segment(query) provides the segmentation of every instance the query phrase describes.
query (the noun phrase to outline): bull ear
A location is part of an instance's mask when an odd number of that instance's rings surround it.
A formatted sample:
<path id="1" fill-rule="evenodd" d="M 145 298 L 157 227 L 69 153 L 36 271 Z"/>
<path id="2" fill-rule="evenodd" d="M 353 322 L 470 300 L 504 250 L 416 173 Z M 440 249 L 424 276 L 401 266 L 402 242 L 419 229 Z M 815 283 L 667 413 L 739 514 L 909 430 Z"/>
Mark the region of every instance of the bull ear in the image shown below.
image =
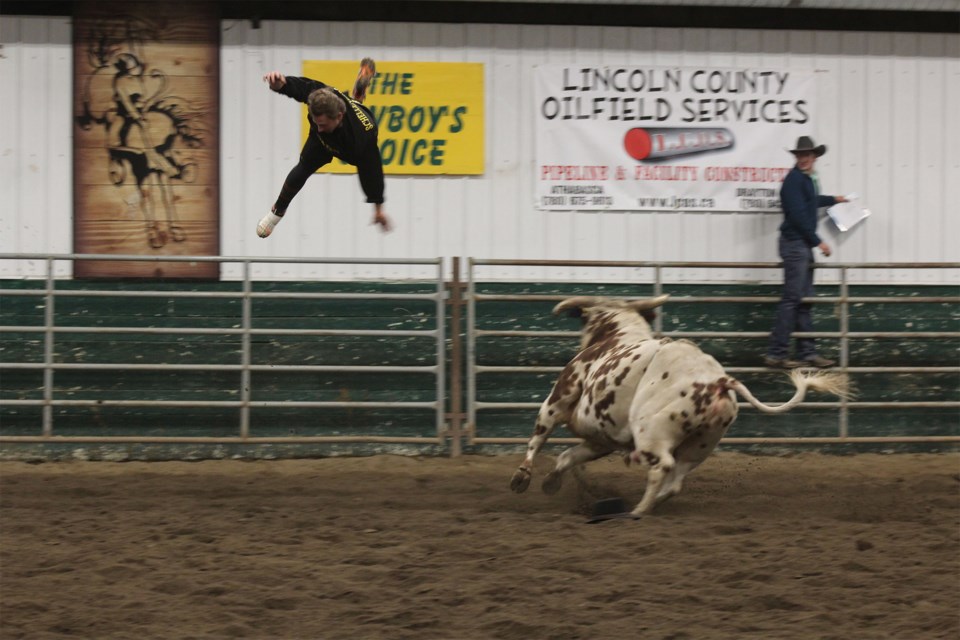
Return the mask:
<path id="1" fill-rule="evenodd" d="M 664 294 L 654 298 L 650 298 L 642 300 L 634 301 L 628 303 L 628 306 L 638 312 L 642 312 L 648 310 L 658 307 L 664 304 L 670 296 L 670 294 Z"/>
<path id="2" fill-rule="evenodd" d="M 598 302 L 596 298 L 585 296 L 579 296 L 566 299 L 557 304 L 553 310 L 553 315 L 558 315 L 566 311 L 573 317 L 579 317 L 582 313 L 583 309 L 594 305 Z"/>

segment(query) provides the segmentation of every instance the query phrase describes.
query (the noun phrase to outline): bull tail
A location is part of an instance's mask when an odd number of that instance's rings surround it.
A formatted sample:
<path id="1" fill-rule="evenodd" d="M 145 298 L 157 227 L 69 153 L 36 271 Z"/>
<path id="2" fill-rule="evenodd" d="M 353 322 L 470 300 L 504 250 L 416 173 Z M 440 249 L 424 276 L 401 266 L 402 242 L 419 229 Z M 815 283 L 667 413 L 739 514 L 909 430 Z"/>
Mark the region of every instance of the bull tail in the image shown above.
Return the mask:
<path id="1" fill-rule="evenodd" d="M 802 402 L 808 389 L 820 391 L 834 395 L 844 399 L 849 399 L 852 395 L 850 390 L 849 381 L 846 375 L 837 373 L 821 371 L 806 371 L 799 369 L 793 369 L 790 374 L 791 381 L 797 389 L 792 398 L 783 404 L 772 406 L 764 404 L 754 397 L 747 387 L 738 381 L 731 381 L 726 384 L 727 388 L 734 390 L 750 404 L 762 412 L 771 414 L 784 413 L 794 408 Z"/>

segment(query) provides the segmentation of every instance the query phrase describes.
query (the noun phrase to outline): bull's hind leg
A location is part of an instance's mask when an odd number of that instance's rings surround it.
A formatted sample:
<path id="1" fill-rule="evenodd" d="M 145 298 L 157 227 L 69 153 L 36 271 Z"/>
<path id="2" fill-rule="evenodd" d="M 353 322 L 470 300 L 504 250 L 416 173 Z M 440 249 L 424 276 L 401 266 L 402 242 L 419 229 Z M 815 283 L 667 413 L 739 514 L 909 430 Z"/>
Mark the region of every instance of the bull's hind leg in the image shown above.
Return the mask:
<path id="1" fill-rule="evenodd" d="M 631 512 L 635 515 L 648 515 L 657 503 L 661 492 L 664 488 L 665 482 L 672 474 L 675 461 L 669 451 L 661 451 L 660 453 L 644 452 L 650 461 L 650 467 L 648 473 L 647 482 L 644 494 L 640 502 Z"/>
<path id="2" fill-rule="evenodd" d="M 677 473 L 676 461 L 673 455 L 670 436 L 673 429 L 670 418 L 662 412 L 653 417 L 641 432 L 648 434 L 658 434 L 658 437 L 635 437 L 635 450 L 632 455 L 633 460 L 642 462 L 649 467 L 645 491 L 640 503 L 631 512 L 635 515 L 648 515 L 658 503 L 674 494 L 682 484 L 683 477 L 690 469 L 681 469 L 682 473 Z"/>
<path id="3" fill-rule="evenodd" d="M 533 435 L 528 443 L 525 458 L 511 479 L 510 487 L 515 492 L 519 493 L 523 492 L 528 488 L 532 476 L 533 462 L 536 455 L 549 438 L 555 427 L 566 422 L 567 412 L 560 412 L 557 406 L 548 402 L 543 403 L 538 414 Z"/>
<path id="4" fill-rule="evenodd" d="M 654 506 L 657 506 L 671 497 L 680 493 L 685 477 L 700 463 L 693 463 L 677 460 L 672 471 L 665 478 L 660 489 L 655 497 Z"/>
<path id="5" fill-rule="evenodd" d="M 563 475 L 567 470 L 590 461 L 610 454 L 614 450 L 608 447 L 602 447 L 593 443 L 584 442 L 564 451 L 558 458 L 555 468 L 545 477 L 542 486 L 543 492 L 549 495 L 555 494 L 561 488 Z"/>
<path id="6" fill-rule="evenodd" d="M 703 411 L 703 418 L 690 435 L 674 449 L 673 454 L 675 461 L 672 471 L 665 477 L 663 484 L 656 496 L 654 506 L 658 505 L 681 491 L 685 477 L 701 464 L 713 451 L 737 415 L 737 409 L 734 399 L 722 389 L 712 402 Z"/>

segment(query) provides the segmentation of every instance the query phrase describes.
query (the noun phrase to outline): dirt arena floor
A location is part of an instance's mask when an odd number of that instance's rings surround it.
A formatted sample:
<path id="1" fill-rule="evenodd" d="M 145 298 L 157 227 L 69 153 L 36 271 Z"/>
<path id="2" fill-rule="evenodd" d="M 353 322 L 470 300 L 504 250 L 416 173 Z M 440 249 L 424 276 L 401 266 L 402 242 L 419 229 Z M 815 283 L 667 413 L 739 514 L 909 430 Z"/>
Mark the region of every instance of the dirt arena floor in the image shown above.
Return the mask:
<path id="1" fill-rule="evenodd" d="M 515 496 L 507 485 L 520 456 L 444 459 L 389 456 L 282 461 L 0 463 L 0 638 L 44 638 L 495 639 L 690 639 L 718 638 L 957 639 L 960 632 L 960 454 L 758 457 L 722 452 L 689 476 L 685 490 L 648 519 L 584 524 L 594 499 L 621 496 L 633 504 L 642 493 L 643 475 L 614 458 L 591 463 L 580 484 L 571 476 L 557 496 L 542 495 L 538 484 L 551 461 L 544 457 L 528 493 Z"/>

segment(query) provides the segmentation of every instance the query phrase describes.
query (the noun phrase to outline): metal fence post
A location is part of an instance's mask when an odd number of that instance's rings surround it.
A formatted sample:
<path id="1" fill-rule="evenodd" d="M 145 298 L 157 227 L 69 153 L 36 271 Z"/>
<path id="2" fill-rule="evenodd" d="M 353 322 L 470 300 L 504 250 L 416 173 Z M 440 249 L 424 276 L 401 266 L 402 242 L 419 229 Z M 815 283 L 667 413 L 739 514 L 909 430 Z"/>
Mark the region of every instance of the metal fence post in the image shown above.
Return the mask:
<path id="1" fill-rule="evenodd" d="M 461 308 L 463 303 L 460 274 L 460 257 L 453 257 L 449 300 L 451 323 L 450 383 L 449 432 L 451 451 L 453 458 L 462 455 L 462 425 L 464 415 L 462 409 L 462 379 L 461 372 L 463 364 L 462 345 L 460 337 L 461 317 Z"/>
<path id="2" fill-rule="evenodd" d="M 476 370 L 476 347 L 475 343 L 476 337 L 475 289 L 473 276 L 474 264 L 474 258 L 468 258 L 467 275 L 467 322 L 466 331 L 467 353 L 467 442 L 472 445 L 476 434 Z"/>
<path id="3" fill-rule="evenodd" d="M 240 419 L 240 438 L 247 439 L 250 435 L 250 411 L 251 389 L 251 374 L 250 367 L 252 359 L 251 353 L 252 305 L 252 284 L 250 276 L 250 261 L 243 261 L 242 325 L 243 331 L 241 338 L 241 396 Z"/>
<path id="4" fill-rule="evenodd" d="M 654 267 L 654 297 L 661 296 L 663 292 L 662 271 L 662 267 L 658 265 Z M 662 335 L 663 325 L 663 309 L 661 308 L 659 313 L 656 314 L 654 321 L 654 331 L 655 335 Z"/>
<path id="5" fill-rule="evenodd" d="M 848 271 L 846 267 L 841 266 L 840 299 L 840 368 L 845 374 L 849 365 L 849 302 Z M 840 399 L 839 424 L 839 437 L 844 438 L 848 437 L 849 411 L 847 398 L 843 395 Z"/>
<path id="6" fill-rule="evenodd" d="M 46 261 L 47 276 L 46 280 L 45 303 L 44 367 L 43 373 L 44 387 L 44 400 L 42 412 L 42 433 L 44 437 L 52 437 L 53 417 L 53 384 L 54 374 L 52 366 L 53 362 L 55 336 L 54 331 L 55 316 L 54 299 L 53 259 L 49 257 Z"/>
<path id="7" fill-rule="evenodd" d="M 435 307 L 437 319 L 436 324 L 436 355 L 437 361 L 436 378 L 436 431 L 438 440 L 442 443 L 444 435 L 446 414 L 445 410 L 446 394 L 445 366 L 446 356 L 445 324 L 446 320 L 446 297 L 443 259 L 439 259 L 437 266 L 437 275 L 436 292 L 437 298 Z"/>

